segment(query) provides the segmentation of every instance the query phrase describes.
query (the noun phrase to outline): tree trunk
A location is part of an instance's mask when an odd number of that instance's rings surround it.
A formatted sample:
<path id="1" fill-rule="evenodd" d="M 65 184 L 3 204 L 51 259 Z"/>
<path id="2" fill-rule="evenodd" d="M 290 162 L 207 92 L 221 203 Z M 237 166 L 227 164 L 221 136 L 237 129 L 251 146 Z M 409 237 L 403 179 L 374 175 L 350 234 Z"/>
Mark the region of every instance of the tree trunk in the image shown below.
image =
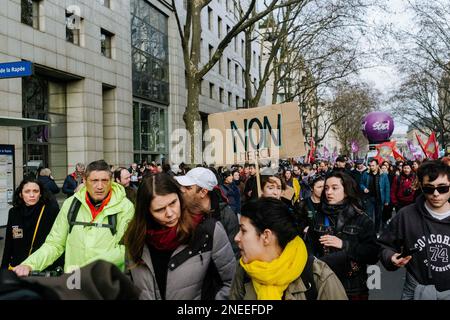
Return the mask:
<path id="1" fill-rule="evenodd" d="M 187 107 L 183 116 L 183 119 L 190 137 L 190 149 L 189 158 L 191 164 L 195 164 L 196 156 L 201 152 L 202 140 L 202 133 L 201 118 L 199 112 L 199 104 L 200 84 L 196 81 L 192 79 L 188 79 L 187 98 Z"/>
<path id="2" fill-rule="evenodd" d="M 184 62 L 189 64 L 185 66 L 186 70 L 187 84 L 187 105 L 183 117 L 186 127 L 190 137 L 190 152 L 189 157 L 191 165 L 195 163 L 196 157 L 201 152 L 202 140 L 202 132 L 201 119 L 199 112 L 199 100 L 201 80 L 197 76 L 199 72 L 201 41 L 202 28 L 201 25 L 201 12 L 202 8 L 200 3 L 194 1 L 192 5 L 192 26 L 191 47 L 189 52 L 187 47 L 185 50 L 184 55 L 190 55 L 190 58 Z M 198 162 L 202 162 L 200 158 Z"/>

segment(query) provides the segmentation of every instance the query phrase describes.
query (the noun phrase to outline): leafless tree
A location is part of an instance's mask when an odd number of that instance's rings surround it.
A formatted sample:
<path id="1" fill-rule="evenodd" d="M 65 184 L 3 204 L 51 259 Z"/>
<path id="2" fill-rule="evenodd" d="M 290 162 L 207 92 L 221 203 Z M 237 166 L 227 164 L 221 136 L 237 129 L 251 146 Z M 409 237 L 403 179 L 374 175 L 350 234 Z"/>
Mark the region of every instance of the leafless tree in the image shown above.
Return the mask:
<path id="1" fill-rule="evenodd" d="M 412 0 L 408 2 L 408 8 L 414 17 L 415 27 L 410 30 L 394 30 L 392 33 L 399 43 L 402 49 L 397 52 L 393 59 L 403 77 L 401 85 L 398 90 L 392 93 L 390 102 L 393 106 L 394 114 L 398 115 L 402 122 L 426 134 L 435 131 L 441 144 L 445 145 L 449 140 L 450 136 L 450 10 L 450 2 L 446 0 L 425 1 Z"/>
<path id="2" fill-rule="evenodd" d="M 192 163 L 194 162 L 194 155 L 200 152 L 199 148 L 201 144 L 195 144 L 193 138 L 201 136 L 201 127 L 194 125 L 201 120 L 199 112 L 199 100 L 201 80 L 213 67 L 219 60 L 223 54 L 224 50 L 237 35 L 249 28 L 275 10 L 297 3 L 303 2 L 305 0 L 269 0 L 262 3 L 258 1 L 258 10 L 256 5 L 257 0 L 247 0 L 244 5 L 243 1 L 239 1 L 240 15 L 236 22 L 220 41 L 214 51 L 205 64 L 200 65 L 200 51 L 202 32 L 201 13 L 208 5 L 213 0 L 196 0 L 186 1 L 186 9 L 182 11 L 182 1 L 172 0 L 172 5 L 177 23 L 182 47 L 187 87 L 187 106 L 183 116 L 184 121 L 191 138 L 190 158 Z"/>
<path id="3" fill-rule="evenodd" d="M 248 72 L 246 78 L 247 87 L 252 86 L 252 90 L 246 90 L 246 98 L 250 106 L 257 106 L 264 90 L 268 84 L 272 84 L 272 100 L 267 102 L 276 103 L 299 101 L 301 112 L 306 116 L 304 125 L 305 135 L 313 137 L 316 143 L 321 142 L 337 119 L 329 116 L 329 103 L 323 102 L 326 91 L 350 75 L 354 75 L 362 68 L 367 66 L 367 60 L 363 59 L 369 54 L 361 50 L 359 44 L 360 38 L 368 32 L 364 17 L 365 10 L 375 4 L 370 1 L 351 1 L 304 1 L 281 9 L 271 13 L 260 26 L 261 37 L 251 38 L 252 30 L 246 29 L 246 42 L 262 41 L 263 53 L 263 62 L 260 67 L 260 74 L 258 83 L 252 83 Z M 251 66 L 251 56 L 246 56 L 246 66 Z"/>
<path id="4" fill-rule="evenodd" d="M 332 108 L 334 112 L 331 113 L 331 116 L 335 121 L 334 125 L 332 129 L 336 135 L 342 147 L 341 153 L 346 154 L 350 154 L 351 150 L 350 146 L 352 141 L 357 141 L 360 147 L 367 143 L 366 139 L 363 135 L 361 129 L 361 123 L 364 116 L 368 113 L 378 108 L 380 93 L 368 85 L 364 83 L 355 84 L 343 83 L 336 89 L 332 103 Z M 345 114 L 344 118 L 341 114 Z"/>

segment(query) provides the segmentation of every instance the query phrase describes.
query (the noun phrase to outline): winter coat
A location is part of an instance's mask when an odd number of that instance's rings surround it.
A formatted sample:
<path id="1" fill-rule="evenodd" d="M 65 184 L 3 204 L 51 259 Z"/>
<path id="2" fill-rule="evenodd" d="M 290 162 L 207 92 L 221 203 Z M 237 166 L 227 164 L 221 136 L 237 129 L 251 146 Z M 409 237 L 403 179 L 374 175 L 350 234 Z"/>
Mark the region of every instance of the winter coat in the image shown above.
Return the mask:
<path id="1" fill-rule="evenodd" d="M 341 239 L 343 243 L 343 249 L 331 248 L 329 253 L 324 253 L 324 248 L 319 241 L 320 237 L 326 233 L 322 231 L 325 224 L 325 215 L 322 209 L 317 213 L 312 226 L 308 229 L 307 240 L 309 243 L 308 248 L 312 248 L 312 254 L 326 263 L 336 274 L 342 283 L 348 295 L 368 294 L 367 282 L 367 265 L 374 264 L 378 261 L 378 255 L 379 247 L 376 241 L 376 236 L 373 223 L 365 213 L 349 204 L 349 205 L 335 216 L 328 216 L 330 221 L 330 226 L 327 234 L 331 234 Z"/>
<path id="2" fill-rule="evenodd" d="M 29 266 L 34 270 L 42 270 L 52 263 L 65 251 L 65 264 L 64 269 L 67 273 L 74 267 L 82 267 L 96 260 L 105 260 L 115 264 L 118 267 L 123 270 L 125 265 L 125 250 L 124 246 L 119 244 L 127 227 L 129 222 L 134 214 L 134 206 L 126 197 L 124 188 L 119 184 L 112 182 L 112 195 L 109 202 L 92 222 L 92 214 L 86 200 L 86 186 L 82 187 L 75 195 L 65 201 L 47 238 L 42 247 L 21 263 Z M 117 215 L 116 235 L 112 234 L 111 229 L 102 227 L 74 225 L 71 232 L 69 234 L 68 210 L 74 198 L 77 198 L 81 203 L 76 222 L 90 222 L 108 224 L 108 215 Z"/>
<path id="3" fill-rule="evenodd" d="M 39 176 L 38 179 L 44 186 L 45 188 L 53 194 L 58 194 L 60 191 L 60 189 L 56 184 L 54 180 L 47 176 Z"/>
<path id="4" fill-rule="evenodd" d="M 347 300 L 347 296 L 341 283 L 332 270 L 323 262 L 315 258 L 312 267 L 313 276 L 318 295 L 317 296 L 317 300 Z M 230 296 L 230 300 L 256 300 L 257 298 L 256 292 L 250 279 L 240 264 L 238 264 L 235 277 L 231 289 Z M 284 293 L 283 300 L 306 300 L 305 292 L 309 289 L 299 275 L 299 277 L 289 284 Z"/>
<path id="5" fill-rule="evenodd" d="M 408 248 L 418 247 L 420 251 L 412 255 L 412 259 L 405 266 L 407 270 L 419 284 L 426 285 L 434 285 L 438 291 L 450 290 L 450 265 L 448 259 L 448 252 L 450 252 L 450 216 L 442 220 L 435 219 L 428 211 L 425 207 L 425 197 L 422 195 L 416 199 L 415 203 L 409 205 L 401 209 L 392 219 L 378 240 L 381 245 L 380 259 L 387 270 L 392 271 L 399 269 L 392 263 L 391 258 L 393 254 L 401 252 L 401 246 Z M 427 263 L 431 260 L 430 272 L 431 277 L 429 277 Z"/>
<path id="6" fill-rule="evenodd" d="M 43 205 L 40 201 L 33 207 L 26 208 L 25 205 L 11 208 L 8 215 L 8 221 L 6 231 L 5 244 L 1 268 L 8 268 L 9 265 L 13 267 L 18 265 L 29 256 L 32 241 Z M 45 207 L 43 212 L 37 229 L 32 252 L 33 253 L 42 246 L 54 223 L 59 211 L 58 204 L 54 201 L 50 201 Z M 56 263 L 54 267 L 59 266 Z M 62 261 L 58 261 L 61 265 Z"/>
<path id="7" fill-rule="evenodd" d="M 245 197 L 245 201 L 249 201 L 258 199 L 258 193 L 256 176 L 249 176 L 245 184 L 244 193 Z M 249 195 L 248 195 L 250 191 L 251 191 L 250 197 Z"/>
<path id="8" fill-rule="evenodd" d="M 76 178 L 76 174 L 75 173 L 71 173 L 73 174 L 68 175 L 64 181 L 62 189 L 62 192 L 67 195 L 67 198 L 73 196 L 74 192 L 78 185 Z"/>
<path id="9" fill-rule="evenodd" d="M 225 196 L 220 188 L 216 186 L 213 191 L 209 192 L 211 203 L 211 212 L 213 217 L 217 220 L 221 222 L 224 227 L 229 240 L 236 258 L 240 258 L 240 251 L 234 239 L 239 231 L 239 221 L 237 216 L 229 205 Z"/>
<path id="10" fill-rule="evenodd" d="M 236 265 L 236 261 L 231 246 L 224 229 L 221 223 L 216 222 L 213 239 L 208 246 L 205 238 L 205 248 L 199 252 L 188 251 L 190 257 L 180 263 L 177 262 L 177 255 L 188 247 L 188 245 L 181 245 L 173 252 L 169 261 L 166 282 L 165 297 L 161 297 L 161 293 L 156 280 L 155 273 L 149 248 L 145 244 L 141 259 L 141 263 L 131 262 L 129 269 L 132 281 L 141 291 L 140 300 L 160 300 L 164 298 L 166 300 L 200 300 L 202 295 L 202 285 L 208 269 L 213 262 L 221 278 L 223 285 L 216 295 L 216 300 L 223 300 L 228 298 L 232 280 L 234 276 Z"/>
<path id="11" fill-rule="evenodd" d="M 390 195 L 391 203 L 395 206 L 404 206 L 410 204 L 414 202 L 414 192 L 415 192 L 412 188 L 413 183 L 415 179 L 415 175 L 412 174 L 408 176 L 402 174 L 399 176 L 395 176 L 391 186 L 391 190 Z"/>
<path id="12" fill-rule="evenodd" d="M 389 178 L 387 174 L 385 173 L 381 173 L 383 174 L 377 174 L 378 183 L 377 188 L 377 192 L 379 191 L 381 203 L 384 205 L 386 203 L 390 203 L 390 187 Z M 366 172 L 368 171 L 364 172 L 362 177 L 360 187 L 363 192 L 366 188 L 369 189 L 370 183 L 374 176 L 368 172 Z"/>
<path id="13" fill-rule="evenodd" d="M 235 214 L 236 214 L 240 213 L 241 207 L 241 195 L 237 185 L 233 182 L 232 183 L 228 185 L 224 184 L 220 185 L 220 187 L 223 193 L 227 199 L 230 206 L 233 210 Z"/>
<path id="14" fill-rule="evenodd" d="M 355 169 L 351 171 L 351 176 L 356 182 L 359 187 L 361 185 L 361 181 L 363 176 L 366 171 L 367 173 L 367 169 L 365 169 L 362 171 L 360 171 L 356 169 Z"/>

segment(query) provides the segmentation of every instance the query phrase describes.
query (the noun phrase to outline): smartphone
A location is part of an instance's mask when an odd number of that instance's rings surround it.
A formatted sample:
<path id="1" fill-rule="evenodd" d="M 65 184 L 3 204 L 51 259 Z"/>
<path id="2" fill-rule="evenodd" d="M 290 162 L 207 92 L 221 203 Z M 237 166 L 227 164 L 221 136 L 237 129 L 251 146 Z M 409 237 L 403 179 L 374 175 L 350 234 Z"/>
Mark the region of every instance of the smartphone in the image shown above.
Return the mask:
<path id="1" fill-rule="evenodd" d="M 419 248 L 414 247 L 410 248 L 403 247 L 401 252 L 397 259 L 403 258 L 409 256 L 411 256 L 419 251 Z"/>

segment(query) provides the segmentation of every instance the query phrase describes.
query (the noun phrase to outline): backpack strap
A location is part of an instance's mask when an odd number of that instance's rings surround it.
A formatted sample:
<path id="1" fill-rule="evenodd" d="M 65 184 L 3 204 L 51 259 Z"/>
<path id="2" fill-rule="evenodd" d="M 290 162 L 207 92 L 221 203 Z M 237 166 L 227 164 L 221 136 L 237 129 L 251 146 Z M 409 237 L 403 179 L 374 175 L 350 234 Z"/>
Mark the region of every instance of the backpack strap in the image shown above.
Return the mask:
<path id="1" fill-rule="evenodd" d="M 305 294 L 307 300 L 317 300 L 318 293 L 316 285 L 314 280 L 313 269 L 313 265 L 315 258 L 315 257 L 311 255 L 309 256 L 308 257 L 307 262 L 301 276 L 300 276 L 307 290 Z"/>
<path id="2" fill-rule="evenodd" d="M 101 228 L 109 228 L 113 236 L 117 233 L 116 227 L 117 225 L 117 214 L 112 215 L 108 215 L 108 224 L 97 223 L 91 222 L 82 222 L 76 221 L 77 216 L 79 210 L 81 206 L 81 201 L 75 197 L 72 202 L 67 215 L 69 226 L 69 235 L 75 225 L 80 225 L 86 227 L 91 226 Z"/>
<path id="3" fill-rule="evenodd" d="M 115 215 L 108 215 L 108 223 L 110 227 L 111 232 L 113 236 L 117 233 L 116 226 L 117 228 L 117 214 L 113 214 Z"/>
<path id="4" fill-rule="evenodd" d="M 78 214 L 79 209 L 81 205 L 81 201 L 75 197 L 74 198 L 70 206 L 68 211 L 67 218 L 69 225 L 69 234 L 71 233 L 72 229 L 75 224 L 76 219 Z"/>

